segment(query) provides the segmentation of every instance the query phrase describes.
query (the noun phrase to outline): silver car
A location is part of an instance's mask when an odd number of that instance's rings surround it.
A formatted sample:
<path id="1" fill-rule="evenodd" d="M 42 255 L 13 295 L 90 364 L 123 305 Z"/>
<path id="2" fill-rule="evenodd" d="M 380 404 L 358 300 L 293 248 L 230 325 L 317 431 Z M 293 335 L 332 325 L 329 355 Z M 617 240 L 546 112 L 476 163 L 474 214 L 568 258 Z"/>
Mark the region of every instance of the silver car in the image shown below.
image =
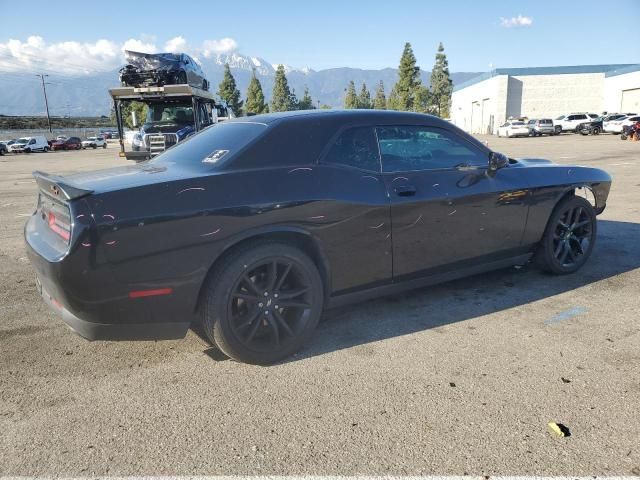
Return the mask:
<path id="1" fill-rule="evenodd" d="M 552 119 L 530 119 L 527 125 L 529 129 L 529 134 L 532 136 L 541 136 L 545 134 L 552 135 L 556 134 L 553 121 Z"/>

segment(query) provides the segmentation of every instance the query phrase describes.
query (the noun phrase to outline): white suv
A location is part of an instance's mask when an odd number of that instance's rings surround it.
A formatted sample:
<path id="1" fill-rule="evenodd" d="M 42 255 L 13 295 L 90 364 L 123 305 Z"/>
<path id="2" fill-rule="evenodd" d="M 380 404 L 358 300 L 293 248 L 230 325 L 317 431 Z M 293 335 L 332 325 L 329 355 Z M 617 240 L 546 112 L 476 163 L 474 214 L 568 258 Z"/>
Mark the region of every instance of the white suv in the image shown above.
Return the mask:
<path id="1" fill-rule="evenodd" d="M 577 127 L 582 123 L 584 123 L 592 121 L 601 116 L 593 113 L 572 113 L 567 115 L 562 115 L 554 119 L 554 126 L 557 133 L 568 131 L 576 132 Z"/>
<path id="2" fill-rule="evenodd" d="M 622 133 L 625 126 L 631 126 L 640 121 L 640 115 L 635 114 L 631 114 L 612 121 L 606 122 L 602 125 L 605 132 L 616 134 Z"/>

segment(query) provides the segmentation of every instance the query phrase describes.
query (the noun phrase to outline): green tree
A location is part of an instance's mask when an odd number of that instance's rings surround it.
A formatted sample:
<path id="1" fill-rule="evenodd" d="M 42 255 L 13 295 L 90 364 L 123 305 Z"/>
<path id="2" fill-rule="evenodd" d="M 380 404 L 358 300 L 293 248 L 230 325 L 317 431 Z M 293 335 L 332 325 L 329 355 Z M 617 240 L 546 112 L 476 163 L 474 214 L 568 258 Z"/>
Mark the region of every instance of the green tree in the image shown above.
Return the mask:
<path id="1" fill-rule="evenodd" d="M 443 45 L 440 41 L 436 56 L 435 63 L 431 75 L 431 90 L 437 110 L 434 113 L 443 118 L 449 118 L 449 113 L 453 88 L 448 65 L 448 61 L 444 49 Z"/>
<path id="2" fill-rule="evenodd" d="M 121 111 L 123 126 L 127 128 L 136 128 L 141 126 L 145 121 L 147 114 L 147 105 L 143 103 L 134 101 L 122 102 L 120 109 Z M 117 125 L 115 111 L 112 107 L 110 117 L 113 125 Z M 133 123 L 132 112 L 135 112 L 137 123 L 137 127 L 134 127 Z"/>
<path id="3" fill-rule="evenodd" d="M 399 79 L 395 86 L 398 99 L 397 104 L 397 110 L 412 111 L 414 106 L 415 94 L 417 87 L 421 84 L 420 75 L 420 69 L 416 64 L 416 58 L 414 54 L 410 43 L 408 41 L 404 47 L 399 67 Z"/>
<path id="4" fill-rule="evenodd" d="M 360 93 L 358 97 L 358 108 L 363 109 L 370 109 L 372 108 L 370 92 L 368 90 L 365 83 L 363 81 L 362 87 Z"/>
<path id="5" fill-rule="evenodd" d="M 373 103 L 373 108 L 376 109 L 385 110 L 387 107 L 387 102 L 384 89 L 384 85 L 381 79 L 378 85 L 376 90 L 376 94 Z"/>
<path id="6" fill-rule="evenodd" d="M 265 102 L 265 98 L 260 81 L 256 78 L 255 68 L 253 70 L 252 76 L 247 91 L 247 97 L 245 105 L 245 110 L 247 113 L 260 114 L 268 112 L 268 106 Z"/>
<path id="7" fill-rule="evenodd" d="M 310 95 L 309 90 L 307 86 L 305 86 L 303 97 L 299 102 L 298 105 L 298 109 L 301 110 L 308 110 L 315 109 L 312 98 Z"/>
<path id="8" fill-rule="evenodd" d="M 270 112 L 280 112 L 287 111 L 292 109 L 292 93 L 288 85 L 288 83 L 283 65 L 278 65 L 275 76 L 272 98 L 270 108 Z"/>
<path id="9" fill-rule="evenodd" d="M 300 108 L 298 99 L 295 92 L 295 89 L 292 88 L 291 91 L 289 105 L 289 110 L 299 110 Z"/>
<path id="10" fill-rule="evenodd" d="M 387 109 L 390 110 L 400 110 L 398 94 L 397 91 L 396 86 L 395 84 L 392 88 L 388 98 L 387 99 Z"/>
<path id="11" fill-rule="evenodd" d="M 344 103 L 344 109 L 357 109 L 359 105 L 359 100 L 356 91 L 354 82 L 351 80 L 346 91 Z"/>
<path id="12" fill-rule="evenodd" d="M 236 82 L 231 72 L 228 64 L 225 63 L 223 80 L 220 82 L 217 93 L 220 98 L 227 103 L 227 104 L 237 116 L 241 115 L 243 102 L 240 98 L 240 92 L 237 88 Z"/>
<path id="13" fill-rule="evenodd" d="M 413 111 L 424 113 L 433 113 L 433 102 L 434 104 L 433 96 L 428 87 L 421 85 L 416 88 L 415 93 L 414 106 Z"/>

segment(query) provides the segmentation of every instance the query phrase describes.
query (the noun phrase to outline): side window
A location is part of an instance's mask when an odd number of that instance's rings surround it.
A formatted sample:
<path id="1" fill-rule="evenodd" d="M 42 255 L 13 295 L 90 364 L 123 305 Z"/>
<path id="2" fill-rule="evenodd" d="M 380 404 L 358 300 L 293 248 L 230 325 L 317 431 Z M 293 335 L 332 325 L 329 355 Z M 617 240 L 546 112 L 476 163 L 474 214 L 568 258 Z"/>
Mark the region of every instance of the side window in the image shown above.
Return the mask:
<path id="1" fill-rule="evenodd" d="M 29 145 L 35 144 L 36 142 L 36 140 L 35 139 L 32 139 L 29 141 Z"/>
<path id="2" fill-rule="evenodd" d="M 583 120 L 587 119 L 587 116 L 585 115 L 577 115 L 576 118 L 576 120 Z"/>
<path id="3" fill-rule="evenodd" d="M 384 172 L 395 172 L 438 169 L 448 169 L 460 166 L 486 166 L 488 159 L 486 155 L 472 144 L 445 129 L 417 126 L 396 126 L 392 127 L 378 127 L 377 132 Z"/>
<path id="4" fill-rule="evenodd" d="M 370 171 L 380 172 L 380 167 L 376 142 L 373 129 L 369 127 L 356 127 L 348 129 L 341 133 L 333 143 L 323 160 L 324 163 L 344 165 Z"/>

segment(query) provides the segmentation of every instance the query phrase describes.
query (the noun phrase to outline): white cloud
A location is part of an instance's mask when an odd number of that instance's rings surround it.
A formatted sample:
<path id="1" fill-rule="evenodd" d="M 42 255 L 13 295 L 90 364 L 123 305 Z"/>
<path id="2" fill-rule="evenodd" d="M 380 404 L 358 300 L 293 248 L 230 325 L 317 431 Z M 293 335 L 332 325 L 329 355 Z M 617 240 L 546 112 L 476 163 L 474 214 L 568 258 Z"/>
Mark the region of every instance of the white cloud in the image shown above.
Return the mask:
<path id="1" fill-rule="evenodd" d="M 157 53 L 157 49 L 156 44 L 136 39 L 129 39 L 125 41 L 122 47 L 122 50 L 129 50 L 137 52 L 148 53 Z"/>
<path id="2" fill-rule="evenodd" d="M 0 42 L 0 72 L 23 73 L 35 73 L 40 72 L 70 75 L 82 75 L 117 69 L 124 64 L 124 49 L 148 53 L 157 53 L 156 38 L 145 35 L 140 38 L 131 38 L 122 43 L 101 39 L 94 42 L 81 42 L 71 41 L 48 43 L 40 36 L 29 36 L 26 41 L 11 39 L 4 43 Z M 205 40 L 199 47 L 192 47 L 182 35 L 166 40 L 163 51 L 174 52 L 185 52 L 196 58 L 208 59 L 218 54 L 231 53 L 239 48 L 237 42 L 231 38 Z"/>
<path id="3" fill-rule="evenodd" d="M 238 44 L 234 39 L 227 37 L 221 39 L 217 40 L 206 40 L 203 42 L 201 50 L 202 54 L 205 58 L 209 58 L 215 55 L 220 54 L 226 54 L 231 53 L 238 49 Z"/>
<path id="4" fill-rule="evenodd" d="M 186 52 L 188 49 L 186 40 L 182 36 L 178 36 L 171 39 L 166 42 L 163 51 L 166 52 L 175 53 L 182 52 Z"/>
<path id="5" fill-rule="evenodd" d="M 42 71 L 50 71 L 79 74 L 108 70 L 114 67 L 121 57 L 117 44 L 108 40 L 99 40 L 94 43 L 83 43 L 72 41 L 61 42 L 53 44 L 47 44 L 41 36 L 31 36 L 24 42 L 12 38 L 5 43 L 0 43 L 0 71 L 32 73 Z"/>
<path id="6" fill-rule="evenodd" d="M 507 18 L 501 17 L 500 22 L 501 26 L 507 28 L 528 27 L 533 24 L 533 18 L 527 16 L 519 15 L 515 17 Z"/>

